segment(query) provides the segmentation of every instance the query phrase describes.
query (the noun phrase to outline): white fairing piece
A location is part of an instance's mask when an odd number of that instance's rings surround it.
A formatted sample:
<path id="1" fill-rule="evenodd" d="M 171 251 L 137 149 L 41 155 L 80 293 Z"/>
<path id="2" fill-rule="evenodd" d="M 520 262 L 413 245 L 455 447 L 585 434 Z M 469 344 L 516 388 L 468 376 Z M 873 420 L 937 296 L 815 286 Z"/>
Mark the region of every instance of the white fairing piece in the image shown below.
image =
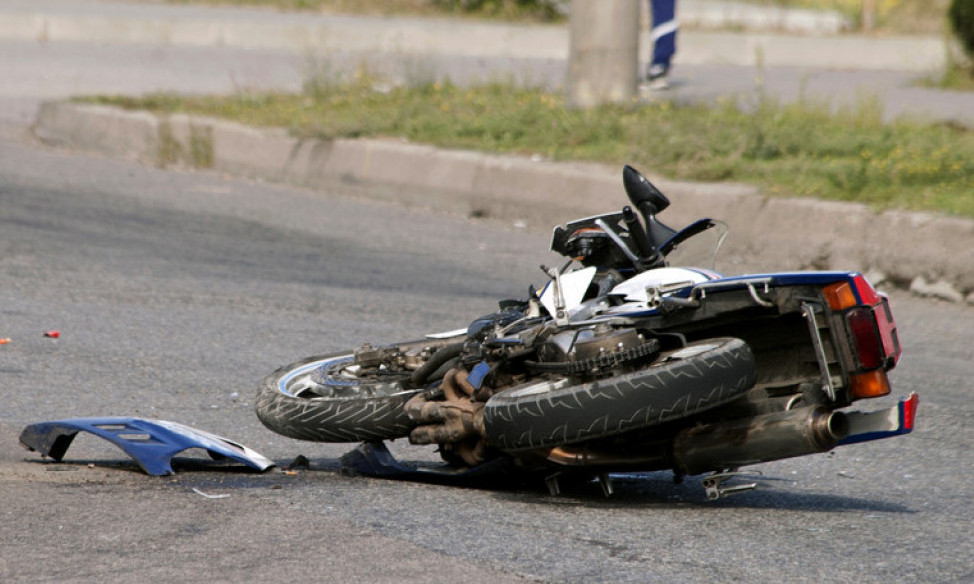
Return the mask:
<path id="1" fill-rule="evenodd" d="M 691 269 L 671 267 L 666 267 L 645 271 L 618 285 L 609 293 L 613 295 L 623 296 L 627 302 L 646 302 L 651 299 L 648 290 L 657 290 L 662 293 L 671 292 L 708 281 L 713 278 L 702 272 Z"/>
<path id="2" fill-rule="evenodd" d="M 580 305 L 592 281 L 597 270 L 594 266 L 567 273 L 560 276 L 561 293 L 565 303 L 565 308 L 569 313 Z M 556 314 L 556 301 L 554 293 L 554 286 L 550 281 L 541 294 L 540 300 L 550 315 Z"/>

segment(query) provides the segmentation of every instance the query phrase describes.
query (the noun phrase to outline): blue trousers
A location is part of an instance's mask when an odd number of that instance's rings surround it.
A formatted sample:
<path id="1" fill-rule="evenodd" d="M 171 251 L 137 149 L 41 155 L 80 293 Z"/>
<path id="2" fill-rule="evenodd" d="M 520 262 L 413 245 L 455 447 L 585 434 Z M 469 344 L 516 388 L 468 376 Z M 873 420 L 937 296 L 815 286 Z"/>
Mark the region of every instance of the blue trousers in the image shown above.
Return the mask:
<path id="1" fill-rule="evenodd" d="M 676 36 L 678 25 L 675 16 L 675 6 L 676 0 L 649 0 L 652 16 L 652 30 L 653 50 L 651 65 L 661 65 L 668 69 L 672 58 L 676 50 Z"/>

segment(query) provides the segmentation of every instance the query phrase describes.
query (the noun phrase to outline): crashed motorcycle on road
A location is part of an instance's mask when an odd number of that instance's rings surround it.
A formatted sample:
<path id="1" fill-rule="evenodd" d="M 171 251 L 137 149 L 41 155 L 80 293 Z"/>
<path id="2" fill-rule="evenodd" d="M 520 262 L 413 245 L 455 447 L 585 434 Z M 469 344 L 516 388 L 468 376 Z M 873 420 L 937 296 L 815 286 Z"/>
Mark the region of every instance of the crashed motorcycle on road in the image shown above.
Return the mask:
<path id="1" fill-rule="evenodd" d="M 363 443 L 342 460 L 351 471 L 374 476 L 479 476 L 502 469 L 544 478 L 553 494 L 568 477 L 598 478 L 607 494 L 611 492 L 611 473 L 671 470 L 676 478 L 701 474 L 708 499 L 755 487 L 730 483 L 743 466 L 828 451 L 838 446 L 910 433 L 918 400 L 915 393 L 891 407 L 866 413 L 849 407 L 855 402 L 891 393 L 888 374 L 902 353 L 888 299 L 857 272 L 793 272 L 725 277 L 711 270 L 726 228 L 722 223 L 704 218 L 677 232 L 656 218 L 671 202 L 640 173 L 626 165 L 622 179 L 632 205 L 618 212 L 576 220 L 554 230 L 551 249 L 569 259 L 559 268 L 542 267 L 549 281 L 541 290 L 530 289 L 527 300 L 502 300 L 497 312 L 474 320 L 466 329 L 382 347 L 366 344 L 351 350 L 311 357 L 280 369 L 264 379 L 256 404 L 257 415 L 269 429 L 286 436 L 309 441 Z M 383 442 L 406 437 L 414 444 L 435 445 L 446 464 L 417 466 L 396 461 Z"/>

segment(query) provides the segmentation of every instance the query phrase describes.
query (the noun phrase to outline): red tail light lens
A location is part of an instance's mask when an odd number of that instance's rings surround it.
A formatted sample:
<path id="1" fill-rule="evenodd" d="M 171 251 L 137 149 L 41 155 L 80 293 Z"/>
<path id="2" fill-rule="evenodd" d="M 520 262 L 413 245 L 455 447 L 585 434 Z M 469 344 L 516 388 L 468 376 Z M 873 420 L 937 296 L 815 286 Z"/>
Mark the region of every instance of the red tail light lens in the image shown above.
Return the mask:
<path id="1" fill-rule="evenodd" d="M 888 300 L 883 298 L 875 308 L 875 312 L 885 352 L 888 357 L 887 369 L 893 368 L 898 361 L 903 349 L 900 344 L 896 325 L 890 309 Z"/>
<path id="2" fill-rule="evenodd" d="M 861 300 L 862 304 L 869 305 L 876 305 L 882 297 L 882 295 L 876 291 L 866 279 L 865 277 L 860 274 L 855 277 L 853 281 L 857 292 Z"/>
<path id="3" fill-rule="evenodd" d="M 884 364 L 884 353 L 881 339 L 872 307 L 859 307 L 849 311 L 845 317 L 855 344 L 855 352 L 861 369 L 876 369 Z"/>

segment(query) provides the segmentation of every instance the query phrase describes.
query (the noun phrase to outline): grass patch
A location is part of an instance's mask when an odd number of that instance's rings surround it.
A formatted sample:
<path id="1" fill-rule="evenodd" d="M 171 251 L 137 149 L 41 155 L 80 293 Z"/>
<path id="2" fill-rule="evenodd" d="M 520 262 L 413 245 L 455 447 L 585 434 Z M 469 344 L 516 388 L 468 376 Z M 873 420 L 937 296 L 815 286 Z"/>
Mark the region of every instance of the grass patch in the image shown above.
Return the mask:
<path id="1" fill-rule="evenodd" d="M 974 70 L 970 70 L 965 68 L 955 66 L 951 66 L 946 68 L 943 72 L 925 77 L 918 80 L 917 85 L 921 87 L 959 91 L 974 91 Z"/>
<path id="2" fill-rule="evenodd" d="M 466 88 L 446 83 L 426 83 L 411 87 L 384 87 L 366 73 L 346 82 L 309 83 L 302 94 L 240 94 L 223 97 L 182 97 L 167 95 L 92 98 L 88 101 L 164 113 L 179 112 L 226 118 L 257 126 L 286 127 L 295 135 L 308 138 L 385 137 L 452 148 L 544 157 L 553 160 L 588 160 L 620 165 L 628 163 L 649 172 L 687 180 L 750 182 L 763 186 L 768 194 L 862 202 L 878 208 L 926 209 L 974 218 L 974 131 L 905 120 L 883 124 L 880 104 L 868 99 L 834 113 L 828 103 L 781 104 L 766 98 L 747 105 L 728 100 L 715 106 L 678 106 L 668 102 L 611 105 L 589 110 L 567 108 L 563 95 L 498 83 Z"/>

